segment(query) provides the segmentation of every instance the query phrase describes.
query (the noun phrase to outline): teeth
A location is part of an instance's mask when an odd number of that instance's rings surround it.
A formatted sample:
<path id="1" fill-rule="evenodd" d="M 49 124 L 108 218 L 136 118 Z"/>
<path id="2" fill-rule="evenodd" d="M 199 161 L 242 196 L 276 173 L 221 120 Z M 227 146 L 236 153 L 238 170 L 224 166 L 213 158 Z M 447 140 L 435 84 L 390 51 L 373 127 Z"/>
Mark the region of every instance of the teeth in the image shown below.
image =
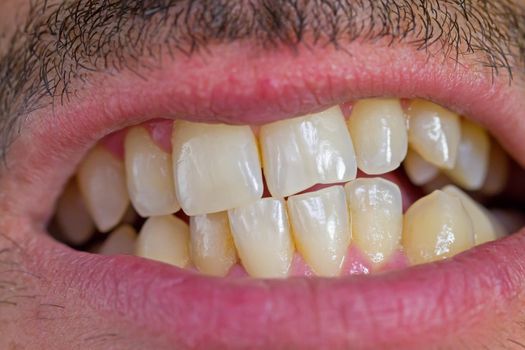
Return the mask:
<path id="1" fill-rule="evenodd" d="M 368 256 L 373 264 L 379 265 L 392 256 L 392 254 L 400 248 L 403 221 L 401 192 L 398 186 L 391 182 L 380 178 L 360 178 L 348 183 L 345 187 L 351 219 L 353 242 L 363 252 Z"/>
<path id="2" fill-rule="evenodd" d="M 506 188 L 509 171 L 509 159 L 505 152 L 497 142 L 492 142 L 490 147 L 489 164 L 489 169 L 484 183 L 481 189 L 482 193 L 489 196 L 493 196 L 501 193 Z"/>
<path id="3" fill-rule="evenodd" d="M 75 180 L 73 180 L 68 183 L 57 204 L 56 215 L 57 223 L 60 229 L 60 233 L 62 238 L 69 243 L 75 245 L 80 245 L 88 241 L 95 231 L 95 225 L 85 205 Z"/>
<path id="4" fill-rule="evenodd" d="M 136 245 L 136 255 L 176 266 L 182 268 L 186 267 L 190 263 L 189 248 L 190 235 L 188 225 L 180 219 L 171 215 L 153 217 L 149 218 L 144 224 L 140 232 Z"/>
<path id="5" fill-rule="evenodd" d="M 115 255 L 122 254 L 133 255 L 135 250 L 135 243 L 137 238 L 137 234 L 135 230 L 132 226 L 128 225 L 122 225 L 109 234 L 108 238 L 106 238 L 99 251 L 99 254 L 106 255 Z"/>
<path id="6" fill-rule="evenodd" d="M 437 177 L 439 172 L 439 168 L 423 159 L 419 154 L 411 149 L 409 149 L 405 160 L 404 161 L 404 168 L 407 175 L 413 184 L 420 186 L 428 183 L 432 180 Z"/>
<path id="7" fill-rule="evenodd" d="M 125 172 L 123 163 L 102 147 L 98 145 L 89 153 L 80 165 L 78 172 L 78 181 L 79 187 L 87 207 L 98 229 L 102 232 L 106 232 L 118 224 L 129 206 L 129 199 L 126 185 Z"/>
<path id="8" fill-rule="evenodd" d="M 192 216 L 223 211 L 248 204 L 262 197 L 263 187 L 261 168 L 256 140 L 250 126 L 233 126 L 175 121 L 172 139 L 175 186 L 178 200 L 185 213 Z"/>
<path id="9" fill-rule="evenodd" d="M 455 163 L 461 135 L 459 116 L 433 103 L 420 100 L 414 100 L 408 110 L 409 120 L 409 126 L 408 137 L 410 146 L 420 154 L 424 159 L 433 164 L 443 168 L 452 168 Z"/>
<path id="10" fill-rule="evenodd" d="M 283 120 L 262 126 L 259 134 L 261 144 L 265 176 L 268 188 L 273 197 L 282 198 L 302 191 L 311 187 L 316 184 L 324 184 L 350 181 L 356 177 L 357 168 L 353 146 L 341 109 L 337 106 L 320 113 L 313 114 L 298 118 Z"/>
<path id="11" fill-rule="evenodd" d="M 398 99 L 366 99 L 358 102 L 353 106 L 351 115 L 348 121 L 348 126 L 355 148 L 358 166 L 360 170 L 368 174 L 382 174 L 397 169 L 405 157 L 407 152 L 407 132 L 405 115 Z"/>
<path id="12" fill-rule="evenodd" d="M 190 217 L 190 237 L 191 239 L 190 248 L 192 260 L 195 266 L 203 273 L 221 277 L 226 276 L 230 269 L 237 261 L 237 255 L 230 229 L 227 212 L 218 213 L 195 216 Z"/>
<path id="13" fill-rule="evenodd" d="M 463 120 L 461 126 L 461 139 L 458 151 L 457 159 L 454 168 L 445 172 L 455 183 L 468 190 L 477 190 L 481 188 L 485 180 L 487 173 L 490 148 L 490 140 L 485 130 L 471 122 Z"/>
<path id="14" fill-rule="evenodd" d="M 418 264 L 430 262 L 450 257 L 474 246 L 474 233 L 471 221 L 459 198 L 438 190 L 414 203 L 405 213 L 403 233 L 403 245 L 407 256 L 412 264 Z"/>
<path id="15" fill-rule="evenodd" d="M 173 173 L 171 160 L 171 156 L 158 147 L 153 141 L 145 128 L 141 127 L 134 127 L 128 131 L 125 141 L 125 161 L 127 180 L 127 185 L 130 197 L 134 207 L 139 214 L 143 217 L 166 215 L 177 212 L 180 208 L 175 196 L 175 191 L 173 181 Z"/>
<path id="16" fill-rule="evenodd" d="M 351 229 L 343 186 L 334 186 L 314 192 L 288 197 L 288 205 L 293 233 L 297 248 L 307 263 L 318 276 L 336 276 L 340 273 L 351 239 Z"/>
<path id="17" fill-rule="evenodd" d="M 265 278 L 286 277 L 289 273 L 294 251 L 294 246 L 290 232 L 288 218 L 284 201 L 271 198 L 265 198 L 245 207 L 233 209 L 228 211 L 233 237 L 243 265 L 251 276 Z"/>

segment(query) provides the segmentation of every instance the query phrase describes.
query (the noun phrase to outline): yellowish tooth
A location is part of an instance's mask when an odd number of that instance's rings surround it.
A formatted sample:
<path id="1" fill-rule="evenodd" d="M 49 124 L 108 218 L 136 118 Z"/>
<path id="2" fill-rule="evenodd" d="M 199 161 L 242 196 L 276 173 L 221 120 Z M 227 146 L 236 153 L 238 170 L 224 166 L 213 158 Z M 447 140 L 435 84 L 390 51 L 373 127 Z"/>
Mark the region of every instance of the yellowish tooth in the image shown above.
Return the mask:
<path id="1" fill-rule="evenodd" d="M 445 175 L 443 173 L 439 173 L 436 177 L 421 186 L 425 194 L 429 194 L 435 191 L 435 190 L 439 190 L 445 186 L 451 184 L 451 180 Z"/>
<path id="2" fill-rule="evenodd" d="M 95 231 L 95 225 L 85 205 L 82 197 L 79 191 L 76 179 L 69 181 L 57 203 L 56 216 L 56 221 L 60 230 L 61 237 L 68 243 L 75 245 L 80 245 L 88 241 Z"/>
<path id="3" fill-rule="evenodd" d="M 230 269 L 238 260 L 236 251 L 230 229 L 227 212 L 216 213 L 194 216 L 190 217 L 190 235 L 191 239 L 190 246 L 190 250 L 193 263 L 202 273 L 221 277 L 226 276 Z"/>
<path id="4" fill-rule="evenodd" d="M 427 161 L 442 168 L 451 168 L 455 165 L 461 134 L 461 129 L 459 116 L 436 104 L 427 101 L 419 100 L 414 100 L 411 104 L 408 110 L 409 124 L 408 138 L 410 146 L 415 150 Z"/>
<path id="5" fill-rule="evenodd" d="M 196 123 L 179 120 L 175 122 L 172 136 L 174 173 L 176 193 L 180 204 L 186 214 L 192 216 L 223 211 L 251 203 L 262 197 L 263 189 L 262 173 L 258 148 L 254 134 L 249 126 L 234 126 L 228 125 Z"/>
<path id="6" fill-rule="evenodd" d="M 400 102 L 398 99 L 378 99 L 367 99 L 358 101 L 353 107 L 351 115 L 348 121 L 348 126 L 353 142 L 357 158 L 357 163 L 360 170 L 368 174 L 382 174 L 397 169 L 405 157 L 407 152 L 407 121 Z"/>
<path id="7" fill-rule="evenodd" d="M 353 243 L 366 255 L 375 266 L 380 265 L 390 258 L 400 247 L 403 222 L 401 191 L 397 185 L 389 181 L 379 178 L 360 178 L 345 184 L 346 196 L 351 218 Z"/>
<path id="8" fill-rule="evenodd" d="M 467 190 L 477 190 L 481 188 L 487 175 L 490 147 L 490 140 L 486 131 L 479 126 L 464 119 L 461 125 L 461 139 L 458 151 L 457 159 L 454 168 L 445 171 L 448 176 L 457 184 Z"/>
<path id="9" fill-rule="evenodd" d="M 128 208 L 129 202 L 129 198 L 126 185 L 125 172 L 123 162 L 118 159 L 107 150 L 101 146 L 95 146 L 89 153 L 80 165 L 77 173 L 79 188 L 83 196 L 86 205 L 98 229 L 102 232 L 107 232 L 119 223 Z"/>
<path id="10" fill-rule="evenodd" d="M 143 217 L 166 215 L 177 212 L 180 208 L 176 198 L 173 180 L 173 169 L 170 155 L 154 143 L 146 129 L 142 127 L 135 127 L 130 129 L 127 133 L 124 144 L 125 148 L 125 160 L 127 185 L 131 201 L 136 211 Z"/>
<path id="11" fill-rule="evenodd" d="M 322 112 L 301 117 L 274 122 L 261 127 L 259 137 L 261 145 L 265 178 L 269 190 L 273 197 L 281 198 L 298 193 L 311 187 L 316 184 L 326 184 L 350 181 L 356 177 L 357 167 L 353 145 L 340 107 L 336 106 Z"/>
<path id="12" fill-rule="evenodd" d="M 447 258 L 469 249 L 475 244 L 473 227 L 469 216 L 459 198 L 438 190 L 415 202 L 405 213 L 402 242 L 409 261 L 413 264 L 422 264 Z"/>
<path id="13" fill-rule="evenodd" d="M 483 185 L 481 191 L 484 195 L 493 196 L 499 194 L 506 188 L 509 172 L 509 158 L 505 152 L 497 142 L 492 142 L 490 147 L 489 164 L 489 169 Z"/>
<path id="14" fill-rule="evenodd" d="M 334 186 L 317 191 L 294 196 L 288 198 L 288 205 L 293 233 L 297 249 L 317 276 L 339 276 L 351 239 L 351 231 L 350 220 L 346 204 L 345 192 L 342 186 Z"/>
<path id="15" fill-rule="evenodd" d="M 294 253 L 294 246 L 290 232 L 289 223 L 284 200 L 269 198 L 264 198 L 254 203 L 240 208 L 236 208 L 228 211 L 233 237 L 243 265 L 246 270 L 252 277 L 267 278 L 279 278 L 288 276 Z"/>
<path id="16" fill-rule="evenodd" d="M 404 161 L 404 168 L 407 175 L 413 184 L 420 186 L 428 183 L 439 175 L 439 168 L 423 159 L 415 150 L 409 149 L 405 160 Z"/>
<path id="17" fill-rule="evenodd" d="M 176 266 L 182 268 L 186 267 L 190 261 L 189 246 L 190 238 L 189 227 L 184 221 L 172 215 L 162 216 L 150 217 L 144 224 L 140 232 L 136 245 L 136 255 Z"/>
<path id="18" fill-rule="evenodd" d="M 137 234 L 135 230 L 131 225 L 127 225 L 120 226 L 112 232 L 111 232 L 102 245 L 99 250 L 99 254 L 106 255 L 115 255 L 122 254 L 133 255 L 135 250 L 135 243 L 137 238 Z"/>

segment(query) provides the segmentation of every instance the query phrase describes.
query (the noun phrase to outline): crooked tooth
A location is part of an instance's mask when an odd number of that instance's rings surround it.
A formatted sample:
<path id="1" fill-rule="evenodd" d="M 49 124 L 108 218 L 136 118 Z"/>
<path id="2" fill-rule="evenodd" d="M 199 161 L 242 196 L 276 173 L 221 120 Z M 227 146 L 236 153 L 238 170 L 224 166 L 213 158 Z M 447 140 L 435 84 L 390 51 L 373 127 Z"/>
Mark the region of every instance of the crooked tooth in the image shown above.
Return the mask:
<path id="1" fill-rule="evenodd" d="M 118 159 L 101 146 L 96 146 L 90 152 L 79 166 L 77 177 L 80 190 L 83 196 L 86 205 L 98 229 L 102 232 L 106 232 L 118 224 L 128 208 L 129 202 L 129 198 L 126 185 L 125 172 L 123 162 Z"/>
<path id="2" fill-rule="evenodd" d="M 236 126 L 213 124 L 195 123 L 184 121 L 175 121 L 172 138 L 175 187 L 178 200 L 185 213 L 191 216 L 223 211 L 251 203 L 262 197 L 263 189 L 262 175 L 258 149 L 255 137 L 249 126 Z"/>
<path id="3" fill-rule="evenodd" d="M 351 218 L 353 244 L 369 257 L 370 261 L 375 265 L 379 265 L 389 259 L 400 247 L 403 221 L 401 192 L 397 185 L 389 181 L 379 178 L 359 178 L 345 185 L 347 200 Z"/>
<path id="4" fill-rule="evenodd" d="M 407 256 L 412 264 L 420 264 L 439 260 L 453 256 L 474 246 L 474 233 L 471 221 L 469 216 L 458 198 L 441 191 L 437 190 L 415 202 L 405 213 L 402 242 Z"/>
<path id="5" fill-rule="evenodd" d="M 489 169 L 484 183 L 481 189 L 482 193 L 489 196 L 493 196 L 499 194 L 504 190 L 507 183 L 509 172 L 509 159 L 505 152 L 497 142 L 492 142 L 490 147 L 489 164 Z"/>
<path id="6" fill-rule="evenodd" d="M 404 168 L 407 175 L 413 184 L 420 186 L 428 183 L 437 177 L 439 173 L 439 168 L 423 159 L 416 151 L 409 149 L 406 157 L 404 161 Z"/>
<path id="7" fill-rule="evenodd" d="M 288 197 L 288 205 L 292 229 L 297 249 L 314 272 L 320 276 L 336 276 L 340 273 L 351 239 L 351 232 L 350 221 L 346 204 L 345 192 L 342 186 L 334 186 L 314 192 Z"/>
<path id="8" fill-rule="evenodd" d="M 455 183 L 468 190 L 477 190 L 481 188 L 487 175 L 490 146 L 490 140 L 486 131 L 479 126 L 464 119 L 461 124 L 461 140 L 459 146 L 458 153 L 455 165 L 452 169 L 444 171 Z"/>
<path id="9" fill-rule="evenodd" d="M 348 126 L 353 142 L 357 158 L 357 163 L 360 170 L 368 174 L 381 174 L 389 172 L 398 168 L 406 155 L 408 142 L 407 137 L 406 119 L 399 99 L 366 99 L 358 101 L 353 107 L 351 115 L 348 121 Z"/>
<path id="10" fill-rule="evenodd" d="M 175 196 L 172 164 L 170 155 L 155 144 L 146 129 L 142 127 L 135 127 L 130 129 L 127 133 L 124 144 L 125 148 L 125 161 L 127 180 L 127 185 L 131 201 L 136 211 L 143 217 L 166 215 L 177 212 L 180 208 Z"/>
<path id="11" fill-rule="evenodd" d="M 207 214 L 190 217 L 190 249 L 192 261 L 199 271 L 203 273 L 215 276 L 226 276 L 230 269 L 237 261 L 237 253 L 234 244 L 229 225 L 228 216 L 226 212 Z"/>
<path id="12" fill-rule="evenodd" d="M 323 184 L 345 182 L 355 178 L 357 170 L 356 160 L 351 138 L 346 126 L 343 114 L 340 108 L 336 106 L 322 112 L 302 117 L 279 121 L 262 126 L 259 135 L 261 145 L 265 177 L 268 188 L 273 197 L 280 198 L 295 194 L 311 187 L 316 184 Z"/>
<path id="13" fill-rule="evenodd" d="M 451 168 L 455 165 L 461 134 L 459 116 L 438 105 L 427 101 L 419 100 L 414 100 L 407 111 L 409 123 L 408 138 L 410 146 L 415 150 L 427 161 L 442 168 Z"/>
<path id="14" fill-rule="evenodd" d="M 233 237 L 243 265 L 247 272 L 254 277 L 267 278 L 286 277 L 289 273 L 294 251 L 294 246 L 290 232 L 289 223 L 284 200 L 269 198 L 264 198 L 247 206 L 233 209 L 228 211 Z"/>
<path id="15" fill-rule="evenodd" d="M 88 241 L 95 231 L 95 225 L 86 207 L 77 185 L 76 179 L 69 182 L 57 203 L 56 216 L 56 221 L 60 230 L 61 237 L 67 242 L 74 245 L 80 245 Z"/>
<path id="16" fill-rule="evenodd" d="M 136 255 L 176 266 L 182 268 L 186 267 L 190 263 L 189 247 L 190 235 L 188 225 L 180 219 L 172 215 L 162 216 L 150 217 L 144 224 L 140 232 L 136 245 Z"/>
<path id="17" fill-rule="evenodd" d="M 131 225 L 127 225 L 120 226 L 112 232 L 111 232 L 102 245 L 99 250 L 99 254 L 106 255 L 113 255 L 122 254 L 133 255 L 135 250 L 135 243 L 137 238 L 137 234 L 135 230 Z"/>

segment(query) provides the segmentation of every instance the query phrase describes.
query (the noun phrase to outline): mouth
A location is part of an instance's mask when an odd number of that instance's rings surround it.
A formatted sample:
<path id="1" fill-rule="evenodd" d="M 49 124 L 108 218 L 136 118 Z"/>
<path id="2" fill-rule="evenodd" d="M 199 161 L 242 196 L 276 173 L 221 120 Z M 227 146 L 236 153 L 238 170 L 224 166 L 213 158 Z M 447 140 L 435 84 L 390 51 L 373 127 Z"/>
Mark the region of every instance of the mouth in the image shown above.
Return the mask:
<path id="1" fill-rule="evenodd" d="M 361 44 L 350 54 L 333 50 L 277 53 L 258 58 L 250 49 L 217 48 L 215 53 L 198 59 L 182 60 L 150 72 L 147 79 L 125 72 L 118 77 L 96 76 L 73 103 L 37 112 L 25 133 L 14 142 L 9 160 L 11 168 L 1 183 L 7 224 L 18 226 L 19 236 L 30 235 L 28 267 L 42 275 L 56 276 L 56 285 L 78 290 L 92 308 L 115 314 L 181 348 L 245 348 L 253 346 L 261 348 L 417 348 L 443 337 L 469 332 L 514 302 L 522 287 L 523 205 L 522 167 L 525 163 L 525 146 L 521 143 L 523 100 L 507 85 L 487 80 L 485 72 L 475 72 L 447 61 L 430 61 L 425 53 L 407 54 L 403 48 L 383 50 Z M 239 65 L 239 52 L 250 59 Z M 512 210 L 515 220 L 507 220 Z"/>

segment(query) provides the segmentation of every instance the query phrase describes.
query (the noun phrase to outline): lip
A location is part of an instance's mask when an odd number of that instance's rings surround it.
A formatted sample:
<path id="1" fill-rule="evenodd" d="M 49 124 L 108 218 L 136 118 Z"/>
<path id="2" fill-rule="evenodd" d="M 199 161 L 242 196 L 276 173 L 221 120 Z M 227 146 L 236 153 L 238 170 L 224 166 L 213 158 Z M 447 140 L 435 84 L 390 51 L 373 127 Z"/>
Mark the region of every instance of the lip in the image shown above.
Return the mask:
<path id="1" fill-rule="evenodd" d="M 519 115 L 525 108 L 525 101 L 509 87 L 508 80 L 494 82 L 483 72 L 439 58 L 430 59 L 423 51 L 415 53 L 411 47 L 382 48 L 360 44 L 346 52 L 324 49 L 322 54 L 312 49 L 297 53 L 286 51 L 260 56 L 248 47 L 217 48 L 205 56 L 183 58 L 160 69 L 151 69 L 146 80 L 130 72 L 119 73 L 118 77 L 101 74 L 93 77 L 74 103 L 55 107 L 52 118 L 49 109 L 35 111 L 24 133 L 13 143 L 8 160 L 13 165 L 0 184 L 4 199 L 0 208 L 9 215 L 5 222 L 23 222 L 41 232 L 53 210 L 54 200 L 84 154 L 96 141 L 113 131 L 154 118 L 182 118 L 196 121 L 259 124 L 301 114 L 346 101 L 375 96 L 419 97 L 429 99 L 468 116 L 484 125 L 521 164 L 525 164 L 525 146 L 520 141 L 525 129 Z M 372 348 L 404 345 L 408 348 L 417 342 L 442 340 L 442 333 L 466 331 L 502 311 L 520 291 L 524 274 L 525 259 L 517 248 L 525 246 L 525 230 L 508 238 L 475 248 L 447 261 L 412 268 L 384 275 L 335 279 L 295 279 L 284 281 L 221 280 L 199 276 L 157 263 L 134 257 L 105 257 L 75 252 L 42 235 L 31 240 L 36 258 L 33 269 L 45 275 L 57 276 L 58 284 L 78 288 L 93 307 L 122 315 L 126 319 L 168 336 L 177 345 L 199 348 L 241 348 L 250 346 L 280 348 Z"/>

